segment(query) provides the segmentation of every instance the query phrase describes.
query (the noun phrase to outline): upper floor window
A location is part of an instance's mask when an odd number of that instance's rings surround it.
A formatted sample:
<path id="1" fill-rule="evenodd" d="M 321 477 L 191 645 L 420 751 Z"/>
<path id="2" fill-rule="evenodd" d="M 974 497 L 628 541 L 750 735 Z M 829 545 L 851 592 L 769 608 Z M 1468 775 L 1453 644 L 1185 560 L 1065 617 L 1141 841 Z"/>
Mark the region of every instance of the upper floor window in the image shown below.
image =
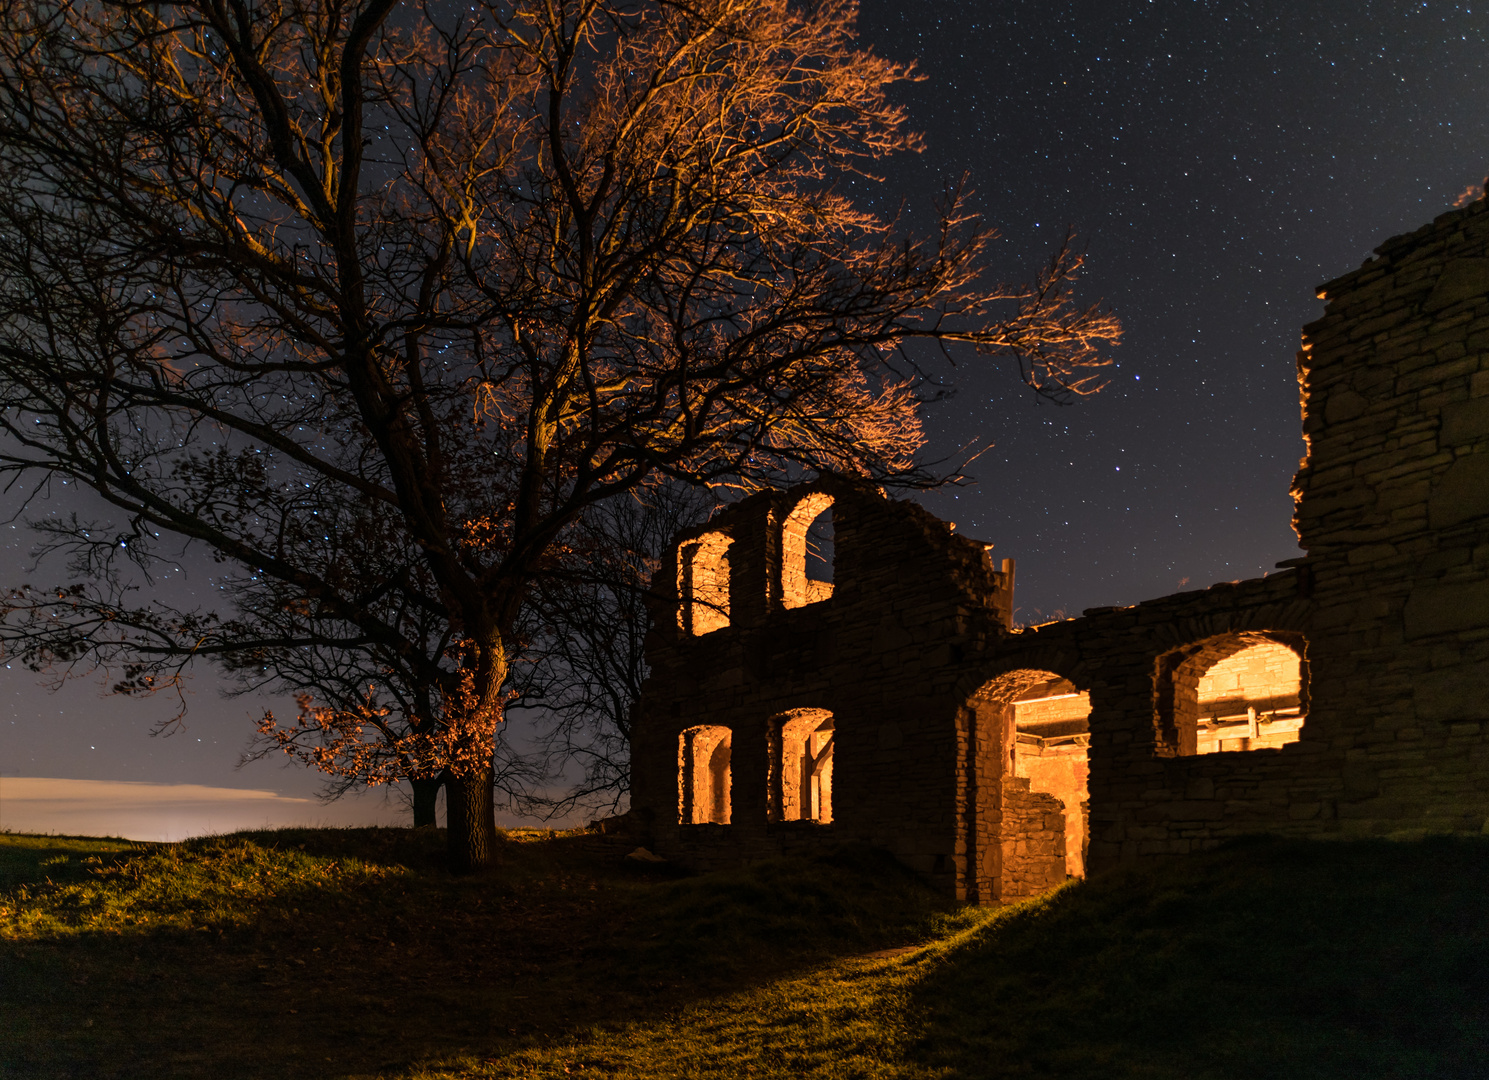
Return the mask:
<path id="1" fill-rule="evenodd" d="M 710 533 L 682 545 L 678 562 L 679 625 L 686 632 L 697 636 L 730 626 L 730 574 L 729 551 L 733 539 L 722 533 Z"/>
<path id="2" fill-rule="evenodd" d="M 832 497 L 822 493 L 811 493 L 801 499 L 783 523 L 782 540 L 782 598 L 785 608 L 797 608 L 828 599 L 833 595 L 834 529 L 833 524 Z"/>

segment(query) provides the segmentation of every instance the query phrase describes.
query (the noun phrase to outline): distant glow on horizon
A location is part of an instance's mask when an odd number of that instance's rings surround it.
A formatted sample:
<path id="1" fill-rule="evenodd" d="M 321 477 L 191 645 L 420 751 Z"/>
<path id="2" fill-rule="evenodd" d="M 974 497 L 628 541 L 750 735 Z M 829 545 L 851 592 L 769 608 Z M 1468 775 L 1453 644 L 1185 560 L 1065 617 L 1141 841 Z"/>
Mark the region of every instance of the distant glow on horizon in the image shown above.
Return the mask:
<path id="1" fill-rule="evenodd" d="M 394 801 L 356 798 L 327 803 L 311 798 L 286 797 L 269 790 L 224 788 L 193 784 L 173 784 L 30 777 L 0 777 L 0 830 L 23 833 L 50 833 L 64 835 L 114 836 L 140 841 L 179 841 L 190 837 L 257 828 L 388 825 L 407 825 L 407 812 Z"/>

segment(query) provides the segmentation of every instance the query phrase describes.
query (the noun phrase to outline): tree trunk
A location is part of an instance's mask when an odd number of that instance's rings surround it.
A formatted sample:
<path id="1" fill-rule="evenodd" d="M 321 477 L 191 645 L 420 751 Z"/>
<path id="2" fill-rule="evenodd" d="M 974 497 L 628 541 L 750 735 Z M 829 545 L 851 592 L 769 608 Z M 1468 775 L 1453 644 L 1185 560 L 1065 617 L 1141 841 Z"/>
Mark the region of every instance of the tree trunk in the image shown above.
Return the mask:
<path id="1" fill-rule="evenodd" d="M 436 827 L 436 804 L 439 791 L 444 782 L 444 777 L 410 778 L 413 797 L 413 828 Z"/>
<path id="2" fill-rule="evenodd" d="M 495 865 L 496 849 L 496 831 L 494 811 L 494 770 L 489 764 L 475 772 L 461 776 L 451 776 L 446 779 L 447 846 L 450 869 L 456 874 L 477 872 Z"/>

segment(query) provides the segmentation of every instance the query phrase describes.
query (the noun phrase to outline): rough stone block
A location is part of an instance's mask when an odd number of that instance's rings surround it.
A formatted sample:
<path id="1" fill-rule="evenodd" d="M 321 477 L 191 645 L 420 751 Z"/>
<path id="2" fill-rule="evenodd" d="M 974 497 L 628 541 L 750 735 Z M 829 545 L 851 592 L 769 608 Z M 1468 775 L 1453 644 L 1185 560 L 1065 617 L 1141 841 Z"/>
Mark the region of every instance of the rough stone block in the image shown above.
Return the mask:
<path id="1" fill-rule="evenodd" d="M 1207 777 L 1196 777 L 1189 780 L 1186 789 L 1186 799 L 1204 801 L 1212 800 L 1215 796 L 1215 786 L 1213 780 Z"/>
<path id="2" fill-rule="evenodd" d="M 1165 804 L 1160 807 L 1162 817 L 1167 820 L 1208 821 L 1222 820 L 1225 816 L 1225 806 L 1218 801 L 1184 800 Z"/>
<path id="3" fill-rule="evenodd" d="M 1348 562 L 1353 565 L 1388 562 L 1395 559 L 1398 553 L 1397 546 L 1389 544 L 1379 544 L 1377 545 L 1361 545 L 1351 550 L 1348 555 Z"/>
<path id="4" fill-rule="evenodd" d="M 1352 803 L 1372 798 L 1380 793 L 1380 779 L 1368 760 L 1351 759 L 1345 762 L 1341 774 L 1344 798 Z"/>
<path id="5" fill-rule="evenodd" d="M 1467 721 L 1489 720 L 1489 660 L 1427 672 L 1417 679 L 1413 695 L 1413 703 L 1418 720 L 1460 724 Z"/>
<path id="6" fill-rule="evenodd" d="M 1404 612 L 1404 628 L 1407 641 L 1428 636 L 1489 626 L 1489 578 L 1477 581 L 1427 585 L 1420 585 L 1412 590 L 1406 602 Z"/>
<path id="7" fill-rule="evenodd" d="M 1467 446 L 1489 438 L 1489 398 L 1481 397 L 1446 405 L 1442 411 L 1442 425 L 1440 443 L 1444 448 Z"/>
<path id="8" fill-rule="evenodd" d="M 1331 425 L 1352 420 L 1362 415 L 1368 407 L 1369 401 L 1365 396 L 1354 390 L 1347 387 L 1337 388 L 1329 397 L 1325 409 L 1325 418 Z"/>
<path id="9" fill-rule="evenodd" d="M 1489 294 L 1489 258 L 1457 258 L 1449 261 L 1423 304 L 1424 310 L 1431 312 L 1439 311 L 1455 304 Z"/>
<path id="10" fill-rule="evenodd" d="M 1445 529 L 1469 520 L 1489 515 L 1489 454 L 1480 453 L 1461 456 L 1453 463 L 1432 492 L 1429 502 L 1429 522 L 1432 529 Z"/>
<path id="11" fill-rule="evenodd" d="M 1421 507 L 1428 502 L 1431 491 L 1430 484 L 1426 478 L 1404 482 L 1396 482 L 1379 488 L 1375 507 L 1376 511 L 1388 511 L 1393 512 L 1407 510 L 1419 512 Z"/>

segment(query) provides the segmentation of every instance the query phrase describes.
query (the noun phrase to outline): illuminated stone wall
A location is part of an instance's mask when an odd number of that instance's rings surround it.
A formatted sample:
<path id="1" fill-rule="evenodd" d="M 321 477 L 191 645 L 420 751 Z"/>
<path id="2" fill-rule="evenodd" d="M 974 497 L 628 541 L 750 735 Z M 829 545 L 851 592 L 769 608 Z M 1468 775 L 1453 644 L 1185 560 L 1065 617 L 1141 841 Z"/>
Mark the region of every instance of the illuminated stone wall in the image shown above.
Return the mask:
<path id="1" fill-rule="evenodd" d="M 1295 708 L 1299 702 L 1300 680 L 1299 658 L 1293 650 L 1277 643 L 1265 642 L 1250 647 L 1216 663 L 1201 676 L 1197 689 L 1201 714 L 1226 716 L 1245 711 L 1248 705 L 1258 705 L 1264 709 Z"/>
<path id="2" fill-rule="evenodd" d="M 659 596 L 648 644 L 652 672 L 633 724 L 633 811 L 658 853 L 691 866 L 719 866 L 851 840 L 884 847 L 950 894 L 985 903 L 1025 896 L 1086 870 L 1194 851 L 1249 832 L 1340 838 L 1489 831 L 1489 247 L 1489 207 L 1483 200 L 1385 244 L 1361 269 L 1324 286 L 1326 315 L 1306 328 L 1299 366 L 1307 456 L 1297 476 L 1295 525 L 1306 554 L 1270 575 L 1012 631 L 1012 565 L 913 504 L 835 480 L 742 500 L 678 543 L 686 561 L 701 537 L 728 548 L 728 625 L 691 634 L 687 595 Z M 784 752 L 778 717 L 831 712 L 831 821 L 802 820 L 800 789 L 772 791 Z M 678 811 L 680 733 L 705 725 L 732 732 L 729 824 L 699 823 Z M 800 524 L 831 503 L 835 539 L 832 589 L 806 590 L 800 567 Z M 687 591 L 687 561 L 659 575 Z"/>
<path id="3" fill-rule="evenodd" d="M 1012 703 L 1015 734 L 1013 775 L 1028 779 L 1031 791 L 1052 796 L 1060 801 L 1065 824 L 1063 876 L 1083 876 L 1087 826 L 1086 822 L 1090 694 L 1078 691 L 1064 679 L 1032 688 Z"/>
<path id="4" fill-rule="evenodd" d="M 1261 642 L 1213 664 L 1197 681 L 1196 754 L 1280 747 L 1299 740 L 1303 721 L 1301 705 L 1301 658 L 1294 650 L 1276 642 Z"/>
<path id="5" fill-rule="evenodd" d="M 678 822 L 693 824 L 728 824 L 730 820 L 730 799 L 732 783 L 730 755 L 732 732 L 725 726 L 700 726 L 686 730 L 679 734 L 676 772 L 678 779 Z"/>
<path id="6" fill-rule="evenodd" d="M 1030 778 L 1008 777 L 1004 783 L 1000 844 L 1002 848 L 1000 882 L 997 900 L 1008 902 L 1037 895 L 1067 880 L 1066 824 L 1065 804 L 1053 794 L 1032 789 Z"/>
<path id="7" fill-rule="evenodd" d="M 675 565 L 659 573 L 658 583 L 679 582 L 680 592 L 659 597 L 647 645 L 652 672 L 633 722 L 633 808 L 657 854 L 694 866 L 723 866 L 784 851 L 812 850 L 848 840 L 884 847 L 950 893 L 986 901 L 996 900 L 1001 869 L 1001 783 L 1013 733 L 1000 720 L 979 726 L 963 685 L 968 661 L 1008 633 L 1013 567 L 993 563 L 985 544 L 965 538 L 914 503 L 889 500 L 877 490 L 830 480 L 789 491 L 756 495 L 731 507 L 677 543 L 684 566 L 698 536 L 727 537 L 729 556 L 729 625 L 695 636 L 676 616 L 688 607 L 687 576 Z M 732 732 L 730 825 L 701 824 L 678 811 L 679 736 L 698 726 L 725 726 Z M 800 572 L 802 531 L 830 502 L 833 518 L 834 586 L 808 594 Z M 804 758 L 810 733 L 819 795 L 815 819 Z"/>

